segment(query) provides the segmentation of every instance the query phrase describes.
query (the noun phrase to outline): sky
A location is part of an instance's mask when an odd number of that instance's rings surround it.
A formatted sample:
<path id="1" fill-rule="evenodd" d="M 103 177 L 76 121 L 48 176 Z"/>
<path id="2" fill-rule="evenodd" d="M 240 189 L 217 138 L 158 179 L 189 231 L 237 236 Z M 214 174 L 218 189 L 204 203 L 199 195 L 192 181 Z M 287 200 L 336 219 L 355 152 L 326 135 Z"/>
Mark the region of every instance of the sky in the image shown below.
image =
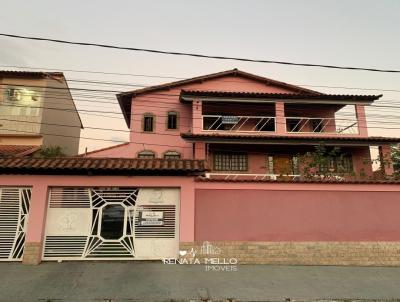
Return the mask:
<path id="1" fill-rule="evenodd" d="M 41 1 L 0 0 L 0 32 L 13 34 L 164 50 L 258 59 L 400 70 L 400 0 L 370 1 L 366 0 L 306 1 L 214 1 L 102 1 Z M 65 45 L 0 37 L 0 69 L 18 69 L 7 66 L 98 71 L 188 78 L 234 68 L 292 84 L 305 85 L 366 88 L 371 90 L 307 87 L 321 92 L 353 94 L 384 94 L 380 104 L 400 107 L 400 93 L 372 89 L 400 90 L 400 74 L 337 70 L 194 58 Z M 400 136 L 400 130 L 380 128 L 400 128 L 400 108 L 372 108 L 367 110 L 371 135 Z M 151 85 L 172 81 L 172 79 L 137 76 L 105 75 L 71 72 L 64 72 L 68 80 L 96 80 L 132 84 Z M 82 139 L 80 149 L 92 150 L 128 140 L 128 133 L 85 129 L 80 136 L 109 139 L 117 142 Z M 121 112 L 113 93 L 91 94 L 90 99 L 109 103 L 84 102 L 79 100 L 83 95 L 74 95 L 79 110 L 100 110 Z M 128 130 L 121 115 L 114 114 L 112 118 L 91 116 L 81 114 L 84 126 L 99 127 Z M 70 82 L 70 87 L 125 91 L 139 88 L 132 85 L 107 86 L 98 84 Z M 387 115 L 395 116 L 390 120 Z"/>

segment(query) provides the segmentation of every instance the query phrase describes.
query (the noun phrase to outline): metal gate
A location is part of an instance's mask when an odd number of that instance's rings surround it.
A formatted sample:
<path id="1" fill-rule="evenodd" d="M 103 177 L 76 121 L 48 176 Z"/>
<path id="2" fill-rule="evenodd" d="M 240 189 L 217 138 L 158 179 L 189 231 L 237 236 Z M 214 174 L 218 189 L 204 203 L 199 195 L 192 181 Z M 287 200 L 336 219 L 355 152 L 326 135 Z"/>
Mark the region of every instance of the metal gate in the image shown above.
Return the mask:
<path id="1" fill-rule="evenodd" d="M 49 205 L 46 223 L 46 231 L 43 260 L 111 260 L 158 259 L 176 257 L 178 253 L 178 218 L 179 189 L 157 188 L 158 189 L 125 187 L 79 188 L 63 187 L 65 188 L 51 188 L 49 198 Z"/>
<path id="2" fill-rule="evenodd" d="M 25 236 L 28 218 L 29 209 L 29 205 L 31 197 L 31 188 L 5 187 L 0 187 L 0 261 L 20 261 L 22 258 L 25 242 Z"/>

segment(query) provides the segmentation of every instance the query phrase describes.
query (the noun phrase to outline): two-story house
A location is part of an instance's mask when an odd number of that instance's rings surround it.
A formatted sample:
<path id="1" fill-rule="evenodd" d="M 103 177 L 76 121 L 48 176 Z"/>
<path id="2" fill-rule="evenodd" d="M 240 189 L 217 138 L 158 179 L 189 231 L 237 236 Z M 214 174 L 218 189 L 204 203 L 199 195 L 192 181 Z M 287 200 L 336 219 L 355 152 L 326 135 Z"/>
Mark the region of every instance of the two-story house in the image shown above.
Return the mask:
<path id="1" fill-rule="evenodd" d="M 37 265 L 41 261 L 88 260 L 135 260 L 178 259 L 191 256 L 236 259 L 240 263 L 341 265 L 399 265 L 400 233 L 399 211 L 400 181 L 393 176 L 373 180 L 370 146 L 379 146 L 382 158 L 389 156 L 390 144 L 400 142 L 400 138 L 373 137 L 368 135 L 365 108 L 381 96 L 371 95 L 334 95 L 321 93 L 236 70 L 218 73 L 119 94 L 118 99 L 131 132 L 129 142 L 88 153 L 84 156 L 46 159 L 26 157 L 0 158 L 0 261 L 21 261 Z M 210 249 L 210 244 L 222 253 L 210 255 L 201 253 Z M 394 171 L 389 164 L 381 167 L 388 175 Z M 310 153 L 315 155 L 314 162 L 308 163 Z"/>
<path id="2" fill-rule="evenodd" d="M 80 132 L 83 127 L 65 78 L 63 73 L 57 72 L 6 71 L 0 71 L 0 155 L 27 155 L 31 152 L 35 152 L 41 147 L 59 146 L 65 155 L 74 155 L 78 154 Z"/>
<path id="3" fill-rule="evenodd" d="M 255 75 L 235 69 L 222 72 L 150 87 L 119 94 L 118 99 L 127 124 L 131 131 L 129 143 L 119 145 L 87 153 L 88 157 L 112 157 L 182 159 L 203 159 L 207 161 L 211 170 L 206 176 L 212 178 L 235 179 L 275 179 L 282 175 L 295 178 L 315 165 L 310 163 L 304 168 L 305 154 L 314 154 L 317 146 L 323 146 L 327 154 L 331 153 L 329 162 L 319 169 L 356 177 L 372 177 L 370 146 L 379 146 L 382 157 L 389 158 L 390 146 L 396 139 L 380 137 L 372 137 L 368 135 L 365 107 L 379 99 L 382 95 L 340 95 L 326 94 Z M 392 174 L 391 165 L 385 165 L 386 173 Z"/>

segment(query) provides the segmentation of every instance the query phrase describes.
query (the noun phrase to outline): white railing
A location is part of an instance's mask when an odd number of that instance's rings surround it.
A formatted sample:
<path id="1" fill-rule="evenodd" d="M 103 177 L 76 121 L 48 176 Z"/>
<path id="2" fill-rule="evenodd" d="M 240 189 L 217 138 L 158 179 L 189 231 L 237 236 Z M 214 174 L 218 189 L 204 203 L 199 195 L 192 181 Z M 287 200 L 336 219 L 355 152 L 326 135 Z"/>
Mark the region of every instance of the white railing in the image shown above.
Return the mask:
<path id="1" fill-rule="evenodd" d="M 287 133 L 297 133 L 301 132 L 306 133 L 326 133 L 349 134 L 358 134 L 358 123 L 357 119 L 351 118 L 321 118 L 299 117 L 286 117 L 286 129 Z"/>
<path id="2" fill-rule="evenodd" d="M 255 174 L 235 173 L 207 173 L 205 174 L 206 178 L 214 179 L 233 180 L 239 180 L 243 179 L 250 180 L 248 179 L 255 180 L 277 180 L 277 177 L 281 176 L 285 177 L 289 177 L 293 180 L 297 179 L 301 175 L 293 174 L 284 175 L 276 174 Z"/>
<path id="3" fill-rule="evenodd" d="M 259 116 L 244 116 L 222 115 L 203 115 L 203 131 L 217 131 L 240 132 L 275 132 L 275 117 Z"/>

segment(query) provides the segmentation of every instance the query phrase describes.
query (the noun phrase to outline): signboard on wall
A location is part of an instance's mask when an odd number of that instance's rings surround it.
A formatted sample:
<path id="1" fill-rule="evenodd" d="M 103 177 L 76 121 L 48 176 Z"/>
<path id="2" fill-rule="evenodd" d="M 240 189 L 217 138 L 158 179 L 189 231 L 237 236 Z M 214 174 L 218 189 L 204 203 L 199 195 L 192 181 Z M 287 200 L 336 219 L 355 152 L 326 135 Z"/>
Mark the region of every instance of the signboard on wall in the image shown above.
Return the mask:
<path id="1" fill-rule="evenodd" d="M 143 211 L 139 213 L 139 217 L 140 225 L 145 226 L 159 226 L 164 225 L 164 213 L 161 211 Z"/>

